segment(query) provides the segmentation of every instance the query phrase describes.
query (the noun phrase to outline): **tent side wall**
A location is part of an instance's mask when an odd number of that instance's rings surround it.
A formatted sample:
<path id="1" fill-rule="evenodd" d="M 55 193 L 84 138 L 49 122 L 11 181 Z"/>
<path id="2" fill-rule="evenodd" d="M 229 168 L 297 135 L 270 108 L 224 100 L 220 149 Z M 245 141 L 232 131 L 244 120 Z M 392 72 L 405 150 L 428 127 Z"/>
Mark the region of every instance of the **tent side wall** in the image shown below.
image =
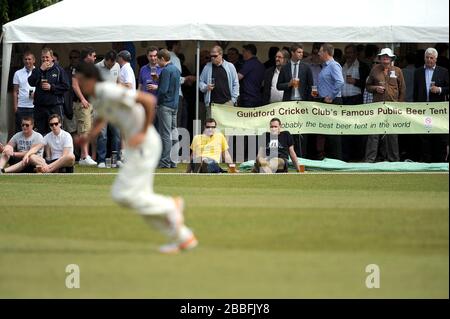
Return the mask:
<path id="1" fill-rule="evenodd" d="M 8 137 L 9 117 L 12 112 L 8 109 L 9 104 L 7 91 L 10 67 L 11 62 L 12 44 L 7 42 L 4 36 L 3 41 L 2 66 L 2 74 L 0 102 L 0 143 L 5 144 Z"/>

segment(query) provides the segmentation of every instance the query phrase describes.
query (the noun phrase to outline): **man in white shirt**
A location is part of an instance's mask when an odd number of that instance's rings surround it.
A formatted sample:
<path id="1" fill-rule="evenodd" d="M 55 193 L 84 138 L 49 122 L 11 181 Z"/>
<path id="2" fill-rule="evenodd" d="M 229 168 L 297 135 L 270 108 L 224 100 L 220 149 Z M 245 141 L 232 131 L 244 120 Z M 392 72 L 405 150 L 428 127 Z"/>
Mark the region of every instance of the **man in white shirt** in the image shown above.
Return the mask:
<path id="1" fill-rule="evenodd" d="M 43 143 L 36 144 L 26 153 L 23 160 L 25 164 L 29 163 L 36 166 L 37 172 L 42 173 L 65 172 L 73 172 L 73 166 L 75 162 L 75 157 L 73 151 L 73 143 L 72 136 L 67 132 L 61 129 L 61 116 L 54 114 L 49 117 L 49 125 L 52 131 L 44 137 Z M 45 147 L 45 151 L 46 159 L 45 159 L 38 155 L 42 148 Z"/>
<path id="2" fill-rule="evenodd" d="M 97 155 L 98 168 L 106 168 L 106 163 L 105 163 L 107 152 L 107 147 L 108 129 L 111 133 L 111 151 L 114 151 L 120 154 L 121 142 L 120 132 L 117 128 L 109 124 L 104 126 L 97 138 Z M 115 50 L 110 50 L 105 54 L 104 59 L 100 62 L 96 64 L 100 71 L 102 77 L 105 81 L 115 83 L 119 83 L 119 76 L 121 69 L 119 63 L 116 62 L 117 58 L 117 54 Z M 118 162 L 121 158 L 117 158 Z"/>
<path id="3" fill-rule="evenodd" d="M 89 95 L 98 115 L 92 129 L 87 136 L 83 135 L 77 138 L 76 143 L 84 144 L 95 138 L 107 121 L 120 129 L 126 145 L 125 151 L 126 161 L 120 168 L 112 189 L 112 198 L 120 205 L 134 209 L 148 222 L 152 224 L 168 236 L 172 242 L 159 248 L 161 253 L 174 253 L 196 247 L 198 243 L 192 231 L 184 225 L 183 208 L 184 204 L 183 199 L 178 197 L 174 198 L 155 194 L 153 190 L 153 178 L 155 169 L 159 162 L 162 150 L 161 139 L 152 124 L 155 112 L 156 99 L 153 95 L 138 91 L 127 89 L 120 85 L 108 82 L 101 82 L 100 74 L 98 69 L 88 64 L 82 64 L 78 71 L 77 77 L 84 93 Z"/>
<path id="4" fill-rule="evenodd" d="M 105 55 L 103 60 L 95 64 L 95 66 L 99 68 L 101 75 L 104 80 L 109 82 L 118 83 L 119 81 L 120 67 L 119 63 L 116 62 L 117 58 L 117 53 L 113 50 L 109 50 Z"/>
<path id="5" fill-rule="evenodd" d="M 129 51 L 125 50 L 119 52 L 118 56 L 118 60 L 117 60 L 120 66 L 119 81 L 119 83 L 128 88 L 134 91 L 136 91 L 136 78 L 133 70 L 130 64 L 131 59 L 131 55 Z"/>
<path id="6" fill-rule="evenodd" d="M 31 87 L 28 82 L 28 78 L 31 74 L 35 66 L 35 56 L 30 52 L 25 52 L 23 58 L 24 67 L 21 69 L 15 72 L 13 79 L 13 101 L 14 111 L 16 115 L 16 132 L 19 132 L 21 129 L 21 122 L 24 117 L 34 117 L 34 106 L 33 102 L 35 87 Z"/>
<path id="7" fill-rule="evenodd" d="M 14 135 L 10 140 L 7 145 L 4 146 L 0 144 L 0 173 L 10 173 L 25 172 L 32 173 L 34 168 L 33 166 L 24 163 L 23 159 L 26 153 L 35 145 L 43 143 L 43 138 L 41 134 L 33 130 L 34 126 L 34 118 L 26 116 L 22 118 L 21 126 L 22 130 Z M 37 153 L 38 156 L 42 156 L 43 151 L 42 150 Z M 5 168 L 6 163 L 9 163 L 9 167 Z"/>

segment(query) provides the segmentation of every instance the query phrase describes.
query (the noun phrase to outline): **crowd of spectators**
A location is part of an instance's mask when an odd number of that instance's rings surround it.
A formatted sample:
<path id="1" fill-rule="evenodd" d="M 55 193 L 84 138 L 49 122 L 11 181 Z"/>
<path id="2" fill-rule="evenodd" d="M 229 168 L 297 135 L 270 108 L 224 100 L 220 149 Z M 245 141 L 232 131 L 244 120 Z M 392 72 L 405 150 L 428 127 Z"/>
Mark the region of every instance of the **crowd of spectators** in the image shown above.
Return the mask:
<path id="1" fill-rule="evenodd" d="M 23 53 L 23 68 L 15 72 L 13 79 L 13 101 L 17 134 L 1 150 L 0 168 L 5 172 L 28 170 L 31 163 L 41 171 L 59 171 L 77 158 L 80 165 L 95 165 L 104 169 L 107 153 L 114 152 L 120 165 L 121 140 L 119 131 L 111 125 L 105 126 L 95 143 L 75 151 L 67 146 L 73 135 L 88 132 L 96 114 L 89 101 L 82 93 L 74 76 L 78 62 L 96 63 L 105 80 L 122 84 L 131 90 L 142 90 L 157 97 L 158 105 L 155 123 L 163 142 L 163 153 L 159 168 L 175 168 L 177 155 L 170 152 L 179 138 L 178 128 L 186 128 L 197 143 L 192 134 L 195 105 L 195 83 L 197 79 L 184 64 L 185 58 L 179 41 L 166 41 L 166 48 L 149 47 L 145 56 L 136 57 L 134 50 L 115 44 L 117 50 L 110 50 L 100 57 L 94 48 L 87 47 L 80 51 L 72 50 L 69 54 L 69 64 L 65 69 L 60 66 L 57 55 L 49 48 L 42 48 L 39 67 L 35 67 L 35 56 L 30 52 Z M 200 115 L 202 126 L 211 115 L 211 104 L 218 104 L 252 108 L 280 101 L 315 101 L 329 104 L 354 105 L 383 101 L 431 102 L 448 101 L 449 85 L 447 46 L 440 44 L 433 48 L 410 53 L 399 59 L 390 48 L 379 48 L 374 45 L 347 44 L 342 52 L 328 43 L 314 43 L 309 54 L 305 52 L 302 44 L 295 43 L 287 47 L 271 47 L 268 53 L 268 60 L 263 63 L 257 57 L 257 47 L 250 43 L 243 46 L 241 51 L 234 47 L 225 50 L 217 44 L 200 52 L 200 73 L 199 77 Z M 403 161 L 442 162 L 448 160 L 448 134 L 410 135 L 398 136 L 394 134 L 364 136 L 358 135 L 340 136 L 313 134 L 293 135 L 288 138 L 296 155 L 312 159 L 334 158 L 349 161 Z M 56 143 L 67 145 L 57 150 L 58 160 L 49 148 Z M 247 154 L 249 158 L 264 158 L 259 154 Z M 35 160 L 40 156 L 48 161 Z"/>

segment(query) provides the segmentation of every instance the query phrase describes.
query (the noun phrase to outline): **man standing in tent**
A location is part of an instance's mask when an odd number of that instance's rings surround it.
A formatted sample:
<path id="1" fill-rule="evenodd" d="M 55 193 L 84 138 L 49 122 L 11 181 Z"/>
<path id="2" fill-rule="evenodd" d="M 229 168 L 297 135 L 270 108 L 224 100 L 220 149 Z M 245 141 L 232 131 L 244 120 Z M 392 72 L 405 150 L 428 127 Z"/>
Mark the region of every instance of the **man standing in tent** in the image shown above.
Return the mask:
<path id="1" fill-rule="evenodd" d="M 161 154 L 162 147 L 160 138 L 152 124 L 155 112 L 156 100 L 154 96 L 140 91 L 130 90 L 120 85 L 109 82 L 101 82 L 99 70 L 93 64 L 81 64 L 76 74 L 83 92 L 90 97 L 98 116 L 92 129 L 87 136 L 81 136 L 76 139 L 76 143 L 86 143 L 97 136 L 107 121 L 119 128 L 126 144 L 126 161 L 120 169 L 112 189 L 112 196 L 115 201 L 123 206 L 132 208 L 146 220 L 168 236 L 172 243 L 160 247 L 160 253 L 173 253 L 194 248 L 199 243 L 191 230 L 185 226 L 183 212 L 184 203 L 182 198 L 173 198 L 153 193 L 153 175 Z"/>
<path id="2" fill-rule="evenodd" d="M 391 101 L 396 102 L 403 102 L 406 94 L 406 87 L 402 72 L 400 68 L 392 64 L 396 57 L 390 48 L 383 48 L 378 55 L 380 63 L 373 67 L 367 79 L 366 87 L 367 91 L 373 94 L 373 102 L 380 102 Z M 398 141 L 398 134 L 386 134 L 384 135 L 369 135 L 366 146 L 366 162 L 374 163 L 377 159 L 378 155 L 385 156 L 385 160 L 392 162 L 396 162 L 400 161 Z"/>
<path id="3" fill-rule="evenodd" d="M 38 68 L 34 68 L 28 79 L 29 86 L 36 87 L 34 95 L 34 115 L 37 131 L 43 135 L 49 132 L 48 120 L 51 114 L 58 114 L 62 119 L 63 114 L 64 94 L 70 87 L 69 80 L 64 70 L 58 65 L 53 62 L 53 51 L 47 47 L 41 50 L 41 59 L 42 65 Z"/>

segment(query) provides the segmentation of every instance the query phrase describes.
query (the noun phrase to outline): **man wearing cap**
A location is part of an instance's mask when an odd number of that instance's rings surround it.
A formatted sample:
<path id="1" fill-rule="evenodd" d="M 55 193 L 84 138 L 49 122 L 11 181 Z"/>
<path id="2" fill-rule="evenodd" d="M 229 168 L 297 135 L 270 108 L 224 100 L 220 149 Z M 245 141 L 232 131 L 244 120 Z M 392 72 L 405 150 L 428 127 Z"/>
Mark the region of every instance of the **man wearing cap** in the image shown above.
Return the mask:
<path id="1" fill-rule="evenodd" d="M 119 81 L 119 83 L 135 92 L 136 90 L 136 78 L 133 70 L 130 64 L 131 60 L 131 54 L 128 50 L 123 50 L 118 53 L 118 62 L 120 66 Z"/>
<path id="2" fill-rule="evenodd" d="M 373 94 L 373 102 L 382 102 L 387 101 L 400 102 L 404 102 L 406 91 L 406 87 L 402 71 L 392 63 L 396 57 L 390 48 L 383 48 L 378 55 L 380 64 L 374 66 L 371 71 L 367 80 L 366 87 L 367 91 Z M 387 135 L 370 135 L 367 140 L 365 160 L 372 163 L 376 161 L 380 142 L 383 149 L 382 153 L 386 154 L 385 160 L 392 162 L 396 162 L 400 160 L 398 142 L 398 135 L 393 134 Z"/>
<path id="3" fill-rule="evenodd" d="M 260 62 L 256 56 L 257 52 L 256 46 L 252 44 L 248 44 L 243 46 L 243 50 L 244 64 L 238 74 L 238 77 L 241 82 L 240 99 L 239 106 L 244 107 L 257 107 L 262 105 L 262 99 L 261 88 L 264 77 L 265 69 L 264 65 Z"/>
<path id="4" fill-rule="evenodd" d="M 437 65 L 438 55 L 438 51 L 433 48 L 429 48 L 425 51 L 424 58 L 425 65 L 415 69 L 414 78 L 414 102 L 444 102 L 449 92 L 449 75 L 448 70 L 443 67 Z M 448 134 L 425 134 L 420 136 L 420 142 L 421 160 L 425 162 L 443 162 L 447 161 L 448 151 Z"/>

